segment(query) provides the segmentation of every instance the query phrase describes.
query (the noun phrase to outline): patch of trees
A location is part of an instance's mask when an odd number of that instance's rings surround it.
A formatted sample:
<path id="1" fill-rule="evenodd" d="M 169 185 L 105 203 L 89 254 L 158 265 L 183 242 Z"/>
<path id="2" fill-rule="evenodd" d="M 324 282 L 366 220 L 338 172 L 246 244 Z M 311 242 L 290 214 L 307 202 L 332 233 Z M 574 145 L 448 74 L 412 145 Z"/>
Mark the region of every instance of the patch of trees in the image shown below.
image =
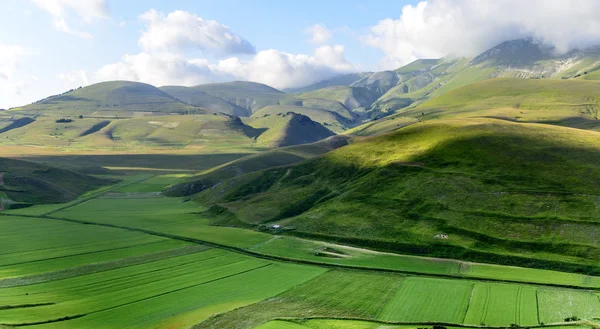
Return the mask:
<path id="1" fill-rule="evenodd" d="M 57 123 L 70 123 L 74 121 L 71 119 L 61 118 L 55 121 Z"/>
<path id="2" fill-rule="evenodd" d="M 572 317 L 568 317 L 563 320 L 566 322 L 573 322 L 578 321 L 581 319 L 576 316 L 570 316 Z"/>

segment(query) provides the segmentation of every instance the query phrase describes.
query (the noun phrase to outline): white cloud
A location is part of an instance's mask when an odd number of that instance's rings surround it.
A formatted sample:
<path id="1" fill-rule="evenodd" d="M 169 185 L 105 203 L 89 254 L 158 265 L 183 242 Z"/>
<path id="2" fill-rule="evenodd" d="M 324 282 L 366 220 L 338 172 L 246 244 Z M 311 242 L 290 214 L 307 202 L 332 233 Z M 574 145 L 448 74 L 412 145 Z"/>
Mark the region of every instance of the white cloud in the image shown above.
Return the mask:
<path id="1" fill-rule="evenodd" d="M 12 45 L 0 44 L 0 80 L 7 80 L 11 78 L 14 72 L 18 66 L 20 60 L 23 56 L 27 55 L 27 51 L 26 51 L 20 46 L 16 45 Z"/>
<path id="2" fill-rule="evenodd" d="M 245 54 L 255 54 L 255 47 L 249 42 L 233 32 L 229 27 L 212 20 L 206 20 L 192 13 L 180 10 L 169 13 L 167 16 L 154 10 L 150 10 L 140 16 L 141 20 L 147 23 L 147 28 L 142 34 L 138 42 L 142 49 L 146 52 L 160 51 L 179 52 L 187 50 L 199 50 L 220 55 Z"/>
<path id="3" fill-rule="evenodd" d="M 276 88 L 288 88 L 297 87 L 320 81 L 337 75 L 356 71 L 357 67 L 345 58 L 343 46 L 337 45 L 335 46 L 322 46 L 316 49 L 313 55 L 287 53 L 272 49 L 262 51 L 248 61 L 243 61 L 237 58 L 232 58 L 218 62 L 217 68 L 218 72 L 225 72 L 238 79 L 248 80 L 267 84 Z"/>
<path id="4" fill-rule="evenodd" d="M 70 27 L 67 21 L 69 17 L 69 15 L 73 13 L 84 21 L 85 23 L 90 24 L 99 19 L 109 17 L 109 12 L 107 0 L 30 0 L 40 8 L 48 12 L 53 18 L 55 28 L 59 31 L 75 35 L 84 38 L 92 38 L 91 34 L 87 32 L 77 30 Z"/>
<path id="5" fill-rule="evenodd" d="M 215 62 L 204 59 L 189 59 L 181 55 L 166 52 L 158 53 L 148 53 L 144 52 L 134 55 L 125 55 L 122 61 L 104 66 L 97 71 L 94 75 L 93 81 L 119 80 L 140 81 L 158 86 L 167 85 L 182 85 L 191 86 L 205 83 L 236 80 L 248 80 L 267 84 L 277 88 L 284 88 L 297 87 L 326 79 L 339 74 L 353 72 L 357 70 L 356 66 L 345 58 L 343 46 L 323 46 L 316 49 L 313 55 L 287 53 L 272 49 L 261 51 L 249 60 L 243 60 L 237 57 L 232 57 Z M 78 76 L 71 74 L 64 77 Z"/>
<path id="6" fill-rule="evenodd" d="M 57 78 L 64 81 L 72 88 L 88 85 L 90 84 L 90 80 L 88 74 L 85 70 L 75 70 L 75 71 L 64 73 L 57 74 Z"/>
<path id="7" fill-rule="evenodd" d="M 180 55 L 169 53 L 155 53 L 151 54 L 143 52 L 135 55 L 124 55 L 122 61 L 104 66 L 95 73 L 95 81 L 118 80 L 126 80 L 143 82 L 152 84 L 157 86 L 168 85 L 183 85 L 190 86 L 219 80 L 218 73 L 213 71 L 206 60 L 196 59 L 189 60 Z"/>
<path id="8" fill-rule="evenodd" d="M 385 56 L 381 63 L 382 68 L 389 69 L 398 67 L 419 58 L 436 58 L 451 54 L 473 56 L 503 41 L 527 37 L 532 37 L 555 46 L 559 52 L 575 48 L 588 46 L 600 43 L 600 21 L 597 14 L 600 10 L 600 1 L 592 0 L 573 0 L 569 1 L 555 0 L 497 0 L 493 1 L 479 0 L 431 0 L 419 2 L 416 6 L 409 5 L 404 7 L 399 19 L 384 19 L 370 29 L 370 33 L 361 39 L 365 44 L 382 50 Z"/>
<path id="9" fill-rule="evenodd" d="M 316 24 L 306 29 L 305 32 L 310 35 L 310 39 L 309 41 L 314 44 L 323 44 L 328 42 L 333 35 L 332 31 L 327 28 L 324 24 Z"/>

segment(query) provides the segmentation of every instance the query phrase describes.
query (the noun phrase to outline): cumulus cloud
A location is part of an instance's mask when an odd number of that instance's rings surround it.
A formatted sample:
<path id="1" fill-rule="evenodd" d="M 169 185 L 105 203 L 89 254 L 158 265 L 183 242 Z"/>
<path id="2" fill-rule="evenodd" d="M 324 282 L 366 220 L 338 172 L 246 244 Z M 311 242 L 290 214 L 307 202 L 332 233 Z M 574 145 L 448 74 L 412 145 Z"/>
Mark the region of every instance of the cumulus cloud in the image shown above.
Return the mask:
<path id="1" fill-rule="evenodd" d="M 344 55 L 344 48 L 340 46 L 323 46 L 316 49 L 313 55 L 287 53 L 272 49 L 261 51 L 250 59 L 244 60 L 237 57 L 233 57 L 213 62 L 206 59 L 189 59 L 181 55 L 167 52 L 155 53 L 142 52 L 134 55 L 125 55 L 122 61 L 104 66 L 97 71 L 94 77 L 94 81 L 117 80 L 127 80 L 144 82 L 159 86 L 164 85 L 180 85 L 191 86 L 205 83 L 236 80 L 246 80 L 268 84 L 276 88 L 285 88 L 298 87 L 332 77 L 339 74 L 353 72 L 357 70 L 354 64 L 347 60 Z"/>
<path id="2" fill-rule="evenodd" d="M 313 55 L 287 53 L 272 49 L 262 51 L 248 61 L 244 61 L 237 58 L 232 58 L 220 61 L 216 68 L 220 72 L 225 72 L 238 79 L 248 80 L 267 84 L 276 88 L 288 88 L 297 87 L 320 81 L 337 75 L 356 71 L 357 67 L 345 58 L 343 46 L 337 45 L 335 46 L 322 46 L 316 49 Z"/>
<path id="3" fill-rule="evenodd" d="M 323 44 L 328 42 L 329 40 L 333 35 L 332 31 L 327 28 L 324 24 L 316 24 L 306 29 L 305 32 L 306 33 L 310 35 L 310 39 L 309 41 L 314 44 Z"/>
<path id="4" fill-rule="evenodd" d="M 212 20 L 206 20 L 192 13 L 180 10 L 172 12 L 165 16 L 155 10 L 151 10 L 139 16 L 141 20 L 147 23 L 147 28 L 142 34 L 138 42 L 145 52 L 162 51 L 180 52 L 187 50 L 197 50 L 213 53 L 219 55 L 246 54 L 255 54 L 255 47 L 249 42 L 233 32 L 229 27 Z"/>
<path id="5" fill-rule="evenodd" d="M 64 81 L 73 88 L 80 86 L 90 85 L 90 79 L 89 79 L 87 71 L 83 70 L 75 70 L 75 71 L 64 73 L 57 74 L 57 78 Z"/>
<path id="6" fill-rule="evenodd" d="M 292 54 L 273 49 L 264 50 L 256 53 L 253 46 L 240 36 L 233 33 L 230 28 L 215 21 L 205 20 L 194 14 L 182 11 L 175 11 L 166 16 L 154 10 L 150 10 L 139 17 L 147 24 L 138 41 L 141 51 L 136 54 L 127 54 L 118 62 L 106 65 L 89 75 L 89 81 L 94 82 L 109 80 L 128 80 L 148 83 L 159 86 L 164 85 L 180 85 L 191 86 L 205 83 L 238 80 L 248 80 L 267 84 L 277 88 L 298 87 L 332 77 L 339 74 L 357 71 L 357 67 L 345 57 L 344 47 L 339 45 L 333 46 L 324 45 L 316 48 L 313 54 Z M 88 75 L 81 71 L 61 74 L 58 78 L 75 83 L 87 81 Z M 189 50 L 199 50 L 213 54 L 228 55 L 220 59 L 197 58 L 189 55 Z M 255 54 L 250 57 L 246 56 L 240 57 L 233 54 Z"/>
<path id="7" fill-rule="evenodd" d="M 113 80 L 126 80 L 144 82 L 159 86 L 166 85 L 181 85 L 190 86 L 219 80 L 218 73 L 212 70 L 207 60 L 199 59 L 188 59 L 180 55 L 171 53 L 157 53 L 151 54 L 143 52 L 135 55 L 124 55 L 122 61 L 104 66 L 97 71 L 94 79 L 98 81 Z"/>
<path id="8" fill-rule="evenodd" d="M 589 46 L 600 43 L 600 21 L 597 14 L 600 10 L 600 2 L 595 0 L 574 0 L 570 1 L 554 0 L 498 0 L 494 1 L 478 0 L 432 0 L 419 2 L 416 6 L 406 5 L 398 19 L 386 19 L 378 22 L 362 40 L 367 45 L 381 49 L 385 55 L 381 63 L 382 68 L 393 69 L 419 58 L 436 58 L 450 54 L 473 56 L 503 41 L 527 37 L 531 37 L 556 47 L 559 52 Z"/>
<path id="9" fill-rule="evenodd" d="M 21 46 L 15 45 L 0 44 L 0 80 L 9 80 L 18 66 L 20 59 L 28 53 Z"/>
<path id="10" fill-rule="evenodd" d="M 30 0 L 41 9 L 47 12 L 53 17 L 54 27 L 59 31 L 75 35 L 84 38 L 92 38 L 91 34 L 87 32 L 77 30 L 70 27 L 67 21 L 73 13 L 84 21 L 85 23 L 90 24 L 99 19 L 109 17 L 109 12 L 108 5 L 106 0 Z"/>

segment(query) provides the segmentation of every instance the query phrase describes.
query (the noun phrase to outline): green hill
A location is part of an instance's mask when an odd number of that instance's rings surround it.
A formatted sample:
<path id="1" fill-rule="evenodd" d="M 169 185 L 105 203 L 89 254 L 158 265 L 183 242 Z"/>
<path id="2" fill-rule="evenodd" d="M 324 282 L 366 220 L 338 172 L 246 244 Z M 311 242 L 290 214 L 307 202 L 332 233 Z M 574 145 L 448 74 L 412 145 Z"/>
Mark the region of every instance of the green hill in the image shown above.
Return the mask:
<path id="1" fill-rule="evenodd" d="M 377 99 L 377 95 L 372 92 L 368 89 L 363 87 L 334 86 L 321 89 L 296 95 L 297 97 L 307 99 L 315 98 L 318 99 L 327 99 L 339 102 L 344 105 L 347 109 L 355 111 L 361 111 L 367 108 Z"/>
<path id="2" fill-rule="evenodd" d="M 314 121 L 305 115 L 292 112 L 278 113 L 273 115 L 263 116 L 259 118 L 253 118 L 246 120 L 247 124 L 253 127 L 264 131 L 256 138 L 256 142 L 260 145 L 271 147 L 281 147 L 299 144 L 312 143 L 336 134 L 319 123 Z"/>
<path id="3" fill-rule="evenodd" d="M 69 201 L 86 192 L 114 182 L 110 180 L 102 179 L 72 171 L 56 168 L 41 164 L 18 160 L 4 158 L 0 158 L 0 208 L 13 207 L 24 204 L 60 203 Z"/>
<path id="4" fill-rule="evenodd" d="M 147 84 L 127 81 L 109 81 L 95 84 L 67 92 L 60 95 L 52 96 L 34 103 L 23 107 L 12 109 L 5 114 L 37 115 L 58 116 L 133 116 L 136 112 L 143 113 L 160 113 L 164 114 L 173 113 L 206 113 L 207 111 L 185 104 L 170 96 L 156 87 Z"/>
<path id="5" fill-rule="evenodd" d="M 366 139 L 297 165 L 243 175 L 224 182 L 214 189 L 202 192 L 196 197 L 204 204 L 218 204 L 221 210 L 214 220 L 234 218 L 251 225 L 276 223 L 291 228 L 293 234 L 398 252 L 498 263 L 596 273 L 600 272 L 595 261 L 600 254 L 596 241 L 599 228 L 597 224 L 597 192 L 600 182 L 600 134 L 595 132 L 547 125 L 514 123 L 495 119 L 430 120 L 391 133 Z"/>
<path id="6" fill-rule="evenodd" d="M 252 118 L 257 119 L 265 118 L 271 116 L 282 115 L 291 112 L 304 115 L 321 124 L 334 132 L 339 133 L 343 131 L 348 127 L 352 126 L 353 122 L 351 120 L 341 116 L 338 112 L 330 111 L 320 108 L 297 106 L 267 106 L 255 112 L 252 116 Z"/>
<path id="7" fill-rule="evenodd" d="M 287 98 L 286 94 L 276 89 L 266 85 L 258 83 L 246 81 L 234 81 L 236 82 L 219 83 L 200 85 L 194 88 L 216 97 L 220 98 L 232 104 L 252 112 L 265 106 L 272 105 L 279 105 L 281 100 Z"/>
<path id="8" fill-rule="evenodd" d="M 280 148 L 251 155 L 210 169 L 195 176 L 183 183 L 172 186 L 164 193 L 169 196 L 188 196 L 216 186 L 225 180 L 249 173 L 258 171 L 292 164 L 327 153 L 332 150 L 349 144 L 351 138 L 347 136 L 333 136 L 323 140 L 309 144 L 304 144 Z"/>
<path id="9" fill-rule="evenodd" d="M 249 114 L 248 110 L 246 109 L 230 103 L 218 97 L 213 96 L 194 87 L 172 86 L 164 86 L 159 89 L 173 97 L 187 104 L 211 110 L 236 116 L 248 116 Z"/>
<path id="10" fill-rule="evenodd" d="M 439 119 L 485 117 L 495 118 L 518 122 L 527 122 L 544 123 L 590 130 L 599 130 L 598 110 L 600 106 L 600 91 L 597 87 L 597 82 L 590 81 L 583 79 L 532 79 L 498 78 L 483 81 L 461 87 L 425 102 L 417 106 L 402 110 L 397 113 L 373 122 L 368 123 L 345 132 L 349 134 L 368 135 L 394 130 L 416 122 Z"/>

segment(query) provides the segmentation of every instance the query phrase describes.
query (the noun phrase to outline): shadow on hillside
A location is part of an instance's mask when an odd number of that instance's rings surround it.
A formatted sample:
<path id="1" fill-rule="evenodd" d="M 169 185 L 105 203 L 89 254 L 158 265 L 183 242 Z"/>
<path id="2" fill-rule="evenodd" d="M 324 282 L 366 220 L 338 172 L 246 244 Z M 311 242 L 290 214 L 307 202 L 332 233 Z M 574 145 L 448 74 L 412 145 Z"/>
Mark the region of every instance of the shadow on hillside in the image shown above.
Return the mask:
<path id="1" fill-rule="evenodd" d="M 193 172 L 205 170 L 213 167 L 249 155 L 246 153 L 234 153 L 230 154 L 198 154 L 184 155 L 162 154 L 126 154 L 104 155 L 72 155 L 32 156 L 17 158 L 23 160 L 47 164 L 56 166 L 76 169 L 83 168 L 85 172 L 89 169 L 101 167 L 112 167 L 115 171 L 124 173 L 156 171 L 177 172 L 191 171 Z"/>

